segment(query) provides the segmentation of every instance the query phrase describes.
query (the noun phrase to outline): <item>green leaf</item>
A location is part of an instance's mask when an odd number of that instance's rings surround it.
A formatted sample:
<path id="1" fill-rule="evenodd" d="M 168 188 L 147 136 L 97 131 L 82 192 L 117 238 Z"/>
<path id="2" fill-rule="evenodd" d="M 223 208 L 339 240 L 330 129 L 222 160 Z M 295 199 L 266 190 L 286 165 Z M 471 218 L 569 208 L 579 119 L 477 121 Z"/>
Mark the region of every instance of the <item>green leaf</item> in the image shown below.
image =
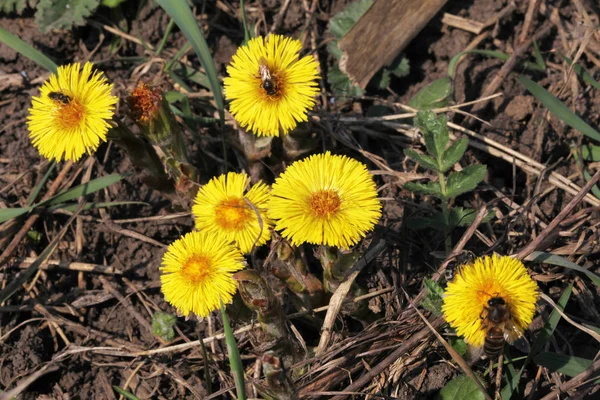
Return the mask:
<path id="1" fill-rule="evenodd" d="M 466 343 L 462 337 L 453 336 L 455 337 L 449 337 L 448 341 L 452 348 L 456 351 L 462 356 L 466 355 L 468 347 L 467 343 Z"/>
<path id="2" fill-rule="evenodd" d="M 536 60 L 536 64 L 542 71 L 546 69 L 546 65 L 544 60 L 541 54 L 541 52 L 537 43 L 537 41 L 533 41 L 534 51 L 534 56 Z"/>
<path id="3" fill-rule="evenodd" d="M 35 207 L 46 205 L 54 205 L 66 202 L 82 196 L 88 195 L 118 182 L 123 179 L 123 175 L 115 174 L 110 175 L 95 179 L 87 183 L 66 190 L 46 200 L 35 205 Z"/>
<path id="4" fill-rule="evenodd" d="M 390 84 L 391 82 L 391 75 L 390 71 L 385 68 L 383 68 L 377 72 L 373 77 L 369 83 L 371 85 L 375 87 L 380 90 L 386 89 Z"/>
<path id="5" fill-rule="evenodd" d="M 595 80 L 582 66 L 577 63 L 573 65 L 573 69 L 578 76 L 584 80 L 584 81 L 592 86 L 597 89 L 600 89 L 600 83 Z M 569 58 L 563 55 L 563 59 L 567 62 L 568 65 L 572 65 L 572 60 Z"/>
<path id="6" fill-rule="evenodd" d="M 470 226 L 474 221 L 478 211 L 473 209 L 460 207 L 455 207 L 450 210 L 449 217 L 449 224 L 451 228 L 459 227 L 463 227 Z M 495 211 L 491 211 L 483 218 L 482 222 L 489 222 L 495 215 Z"/>
<path id="7" fill-rule="evenodd" d="M 371 6 L 373 4 L 373 0 L 359 0 L 348 5 L 340 12 L 330 18 L 328 26 L 329 31 L 333 36 L 337 40 L 341 39 L 355 24 Z"/>
<path id="8" fill-rule="evenodd" d="M 431 156 L 420 154 L 415 151 L 411 149 L 404 149 L 404 154 L 418 163 L 425 168 L 437 171 L 439 170 L 436 161 Z"/>
<path id="9" fill-rule="evenodd" d="M 534 357 L 534 360 L 537 364 L 547 368 L 552 372 L 559 372 L 571 377 L 575 376 L 587 369 L 593 362 L 593 360 L 567 355 L 548 352 L 542 352 Z"/>
<path id="10" fill-rule="evenodd" d="M 225 339 L 230 363 L 230 367 L 233 375 L 237 392 L 238 400 L 246 400 L 245 389 L 245 382 L 244 369 L 234 335 L 233 334 L 225 308 L 221 300 L 220 301 L 220 308 L 223 321 L 223 327 L 225 335 Z"/>
<path id="11" fill-rule="evenodd" d="M 535 82 L 523 76 L 519 76 L 519 80 L 525 87 L 531 93 L 554 115 L 566 124 L 582 133 L 592 139 L 600 141 L 600 133 L 593 128 L 575 114 L 557 98 Z"/>
<path id="12" fill-rule="evenodd" d="M 52 161 L 48 166 L 48 168 L 46 172 L 40 181 L 36 185 L 28 197 L 25 203 L 29 206 L 33 206 L 34 202 L 45 185 L 50 176 L 55 169 L 56 165 L 56 161 Z"/>
<path id="13" fill-rule="evenodd" d="M 244 35 L 244 40 L 243 45 L 244 45 L 253 37 L 248 25 L 247 20 L 246 12 L 245 8 L 245 4 L 244 0 L 240 0 L 240 5 Z"/>
<path id="14" fill-rule="evenodd" d="M 540 352 L 540 351 L 546 344 L 552 335 L 561 318 L 560 314 L 555 308 L 543 327 L 539 332 L 528 356 L 518 372 L 509 379 L 507 384 L 502 390 L 501 395 L 502 399 L 510 399 L 513 393 L 518 387 L 520 377 L 531 359 Z M 563 312 L 572 292 L 573 284 L 571 283 L 563 292 L 556 306 Z"/>
<path id="15" fill-rule="evenodd" d="M 96 9 L 100 5 L 100 0 L 40 0 L 35 17 L 37 26 L 39 27 L 40 31 L 44 33 L 56 29 L 70 29 L 74 26 L 83 26 L 86 22 L 85 18 L 89 17 Z"/>
<path id="16" fill-rule="evenodd" d="M 333 92 L 339 95 L 343 95 L 351 97 L 358 97 L 364 95 L 364 90 L 357 86 L 353 84 L 348 76 L 339 70 L 339 66 L 335 65 L 329 69 L 327 76 L 327 80 Z"/>
<path id="17" fill-rule="evenodd" d="M 111 207 L 129 205 L 144 205 L 148 206 L 150 204 L 145 202 L 133 201 L 118 201 L 114 202 L 109 202 L 87 203 L 82 209 L 82 211 L 92 209 L 108 208 Z M 49 211 L 60 210 L 68 211 L 69 212 L 73 212 L 77 209 L 78 205 L 77 203 L 73 204 L 58 204 L 47 208 Z"/>
<path id="18" fill-rule="evenodd" d="M 170 341 L 174 339 L 176 334 L 173 328 L 176 323 L 176 316 L 165 312 L 160 311 L 153 314 L 152 319 L 152 331 L 153 335 L 158 336 L 162 338 L 167 341 Z"/>
<path id="19" fill-rule="evenodd" d="M 590 144 L 586 144 L 581 147 L 581 151 L 583 160 L 587 161 L 596 162 L 600 161 L 600 146 Z"/>
<path id="20" fill-rule="evenodd" d="M 443 115 L 438 116 L 434 113 L 430 111 L 421 111 L 418 112 L 414 122 L 416 126 L 420 128 L 423 134 L 427 150 L 436 159 L 438 164 L 441 157 L 448 143 L 449 137 L 446 116 L 442 114 Z"/>
<path id="21" fill-rule="evenodd" d="M 408 104 L 410 107 L 422 110 L 444 107 L 449 103 L 453 90 L 452 81 L 450 77 L 443 77 L 432 82 L 423 88 L 411 98 Z"/>
<path id="22" fill-rule="evenodd" d="M 408 58 L 403 54 L 399 54 L 387 69 L 396 77 L 401 78 L 407 76 L 410 72 L 410 64 Z"/>
<path id="23" fill-rule="evenodd" d="M 441 309 L 443 304 L 443 297 L 444 289 L 435 281 L 429 278 L 424 278 L 423 283 L 427 291 L 422 303 L 423 307 L 436 315 L 441 315 L 442 313 Z"/>
<path id="24" fill-rule="evenodd" d="M 28 6 L 33 6 L 33 3 L 35 3 L 35 0 L 30 1 L 24 0 L 0 0 L 0 12 L 7 14 L 14 12 L 20 15 L 24 9 Z"/>
<path id="25" fill-rule="evenodd" d="M 471 165 L 458 172 L 453 172 L 448 177 L 446 191 L 446 198 L 451 198 L 456 197 L 464 193 L 474 190 L 477 186 L 485 177 L 487 170 L 486 165 Z"/>
<path id="26" fill-rule="evenodd" d="M 205 39 L 199 29 L 198 24 L 187 3 L 185 0 L 157 0 L 157 2 L 169 15 L 173 19 L 192 46 L 200 61 L 209 79 L 210 85 L 219 114 L 221 123 L 224 123 L 224 103 L 220 84 L 215 66 L 209 49 Z"/>
<path id="27" fill-rule="evenodd" d="M 429 182 L 424 184 L 417 182 L 408 182 L 404 184 L 404 188 L 409 191 L 421 193 L 427 195 L 431 195 L 440 198 L 442 197 L 442 194 L 439 182 Z"/>
<path id="28" fill-rule="evenodd" d="M 445 173 L 455 165 L 463 156 L 468 146 L 469 139 L 463 138 L 452 143 L 443 153 L 441 160 L 441 167 L 442 167 L 440 172 Z"/>
<path id="29" fill-rule="evenodd" d="M 485 399 L 485 395 L 481 391 L 475 382 L 465 375 L 459 375 L 446 384 L 446 387 L 442 388 L 439 394 L 442 400 L 480 400 Z"/>
<path id="30" fill-rule="evenodd" d="M 592 194 L 596 197 L 600 199 L 600 187 L 599 189 L 598 185 L 594 185 L 591 189 Z M 592 179 L 592 177 L 590 173 L 589 173 L 587 169 L 584 169 L 583 172 L 584 177 L 587 183 L 588 182 Z"/>
<path id="31" fill-rule="evenodd" d="M 0 223 L 2 223 L 11 219 L 14 218 L 18 217 L 29 212 L 32 209 L 29 207 L 23 207 L 21 208 L 10 208 L 0 209 Z"/>
<path id="32" fill-rule="evenodd" d="M 53 61 L 42 53 L 9 32 L 1 28 L 0 29 L 0 41 L 34 62 L 51 72 L 56 72 L 58 67 Z"/>
<path id="33" fill-rule="evenodd" d="M 124 397 L 129 400 L 140 400 L 140 399 L 130 392 L 123 389 L 118 386 L 114 385 L 112 385 L 113 389 L 118 393 Z"/>
<path id="34" fill-rule="evenodd" d="M 102 6 L 105 6 L 110 8 L 114 8 L 118 7 L 121 3 L 123 3 L 128 0 L 102 0 L 101 3 Z"/>
<path id="35" fill-rule="evenodd" d="M 535 251 L 525 258 L 528 261 L 543 263 L 560 266 L 574 270 L 582 273 L 586 275 L 600 288 L 600 276 L 560 256 L 545 252 L 539 251 Z"/>

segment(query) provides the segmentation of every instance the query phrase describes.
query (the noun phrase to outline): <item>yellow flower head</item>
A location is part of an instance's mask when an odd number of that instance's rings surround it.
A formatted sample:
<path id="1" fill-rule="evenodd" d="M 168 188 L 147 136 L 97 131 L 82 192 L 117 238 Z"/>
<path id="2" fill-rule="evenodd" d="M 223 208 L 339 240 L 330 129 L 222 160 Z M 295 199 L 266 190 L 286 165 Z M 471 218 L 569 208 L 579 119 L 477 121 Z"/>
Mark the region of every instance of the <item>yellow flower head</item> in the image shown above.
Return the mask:
<path id="1" fill-rule="evenodd" d="M 230 241 L 234 241 L 243 253 L 249 253 L 253 247 L 262 245 L 269 239 L 272 222 L 266 215 L 266 207 L 270 189 L 262 182 L 252 186 L 248 191 L 249 179 L 246 174 L 230 172 L 226 175 L 222 175 L 211 180 L 200 189 L 195 199 L 195 204 L 192 209 L 197 229 L 203 231 L 218 235 Z"/>
<path id="2" fill-rule="evenodd" d="M 232 277 L 232 273 L 244 268 L 244 258 L 237 248 L 221 237 L 205 232 L 194 231 L 185 235 L 170 245 L 163 258 L 160 277 L 162 285 L 161 289 L 167 301 L 175 307 L 182 314 L 186 316 L 191 312 L 198 316 L 206 317 L 211 312 L 219 307 L 221 298 L 224 304 L 230 302 L 237 287 Z"/>
<path id="3" fill-rule="evenodd" d="M 108 84 L 106 79 L 101 72 L 92 72 L 92 64 L 87 61 L 82 70 L 79 63 L 58 67 L 57 73 L 50 76 L 40 89 L 40 97 L 32 97 L 32 106 L 29 110 L 28 125 L 32 142 L 42 156 L 59 161 L 63 159 L 76 161 L 85 153 L 90 154 L 97 149 L 101 141 L 106 141 L 106 136 L 109 126 L 108 122 L 114 115 L 114 106 L 119 99 L 111 95 L 112 84 Z"/>
<path id="4" fill-rule="evenodd" d="M 306 242 L 316 244 L 347 248 L 355 244 L 371 230 L 381 215 L 381 205 L 377 197 L 376 186 L 365 164 L 344 156 L 333 155 L 328 152 L 292 163 L 277 179 L 273 185 L 269 205 L 269 216 L 276 221 L 276 230 L 282 230 L 282 235 L 296 245 Z"/>
<path id="5" fill-rule="evenodd" d="M 462 266 L 456 275 L 453 281 L 449 282 L 445 291 L 444 302 L 442 309 L 446 320 L 468 344 L 479 347 L 484 344 L 486 329 L 482 323 L 488 307 L 488 300 L 493 297 L 500 297 L 504 299 L 510 316 L 509 324 L 505 326 L 505 336 L 509 342 L 516 340 L 532 321 L 534 315 L 538 289 L 522 262 L 513 257 L 495 255 L 477 258 L 473 263 Z"/>
<path id="6" fill-rule="evenodd" d="M 307 113 L 315 104 L 314 96 L 318 93 L 318 65 L 313 56 L 306 56 L 299 59 L 299 53 L 302 46 L 300 41 L 278 35 L 271 35 L 267 38 L 259 37 L 250 40 L 246 45 L 239 47 L 227 69 L 229 76 L 224 79 L 225 97 L 231 101 L 230 111 L 241 126 L 260 136 L 279 136 L 280 131 L 285 135 L 301 121 L 307 121 Z"/>

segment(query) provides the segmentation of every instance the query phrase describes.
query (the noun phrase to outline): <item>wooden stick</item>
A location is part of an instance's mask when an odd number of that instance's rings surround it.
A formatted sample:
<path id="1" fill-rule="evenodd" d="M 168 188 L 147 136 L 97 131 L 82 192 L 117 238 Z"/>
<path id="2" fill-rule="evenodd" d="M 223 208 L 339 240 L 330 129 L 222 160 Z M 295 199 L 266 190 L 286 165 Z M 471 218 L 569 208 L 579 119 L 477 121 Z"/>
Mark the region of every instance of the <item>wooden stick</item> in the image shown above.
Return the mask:
<path id="1" fill-rule="evenodd" d="M 354 26 L 338 43 L 339 47 L 343 52 L 340 62 L 340 69 L 349 76 L 353 82 L 364 89 L 370 80 L 381 67 L 390 64 L 396 57 L 412 40 L 441 8 L 448 0 L 387 0 L 385 1 L 376 1 L 359 20 Z"/>

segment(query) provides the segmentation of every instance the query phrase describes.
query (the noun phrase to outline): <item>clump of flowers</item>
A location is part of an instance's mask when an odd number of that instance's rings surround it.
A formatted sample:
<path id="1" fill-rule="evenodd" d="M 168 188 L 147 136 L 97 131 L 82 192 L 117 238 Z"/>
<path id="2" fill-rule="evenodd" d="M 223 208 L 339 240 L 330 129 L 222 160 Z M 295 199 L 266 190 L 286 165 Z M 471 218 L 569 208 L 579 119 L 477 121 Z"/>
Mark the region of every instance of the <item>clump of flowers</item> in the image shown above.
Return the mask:
<path id="1" fill-rule="evenodd" d="M 538 292 L 538 288 L 521 261 L 507 256 L 501 256 L 496 255 L 477 258 L 472 263 L 464 264 L 456 274 L 455 278 L 449 283 L 445 291 L 442 309 L 445 319 L 467 343 L 478 347 L 484 344 L 486 333 L 485 324 L 483 319 L 488 307 L 488 300 L 494 297 L 501 297 L 506 304 L 509 316 L 509 320 L 504 325 L 505 338 L 510 342 L 519 338 L 533 319 Z"/>
<path id="2" fill-rule="evenodd" d="M 106 141 L 107 132 L 110 126 L 108 121 L 112 119 L 117 98 L 111 95 L 112 87 L 101 72 L 93 71 L 93 65 L 87 61 L 82 70 L 79 62 L 59 67 L 56 74 L 52 74 L 40 89 L 40 96 L 32 97 L 32 106 L 29 110 L 28 125 L 32 142 L 41 155 L 51 160 L 61 161 L 62 159 L 76 161 L 82 157 L 85 153 L 90 154 L 96 150 L 102 141 Z"/>
<path id="3" fill-rule="evenodd" d="M 290 240 L 295 246 L 306 242 L 313 244 L 348 248 L 356 243 L 370 231 L 381 216 L 381 204 L 377 197 L 376 185 L 365 164 L 346 156 L 339 156 L 326 152 L 292 163 L 277 179 L 273 185 L 269 205 L 269 216 L 276 221 L 276 229 L 281 231 L 283 237 Z"/>
<path id="4" fill-rule="evenodd" d="M 161 268 L 161 289 L 167 301 L 186 317 L 192 312 L 198 316 L 205 317 L 220 306 L 220 299 L 225 303 L 230 302 L 237 288 L 236 282 L 232 278 L 233 273 L 245 267 L 243 256 L 237 248 L 224 238 L 207 232 L 199 232 L 195 231 L 185 235 L 170 245 L 164 256 Z"/>
<path id="5" fill-rule="evenodd" d="M 252 39 L 245 45 L 238 48 L 227 70 L 229 77 L 224 79 L 225 98 L 231 100 L 230 111 L 241 126 L 260 136 L 279 136 L 280 132 L 286 134 L 296 126 L 298 122 L 307 121 L 307 113 L 315 104 L 314 96 L 318 93 L 318 65 L 313 56 L 298 57 L 302 46 L 300 41 L 278 35 L 271 35 L 267 38 L 260 37 Z"/>
<path id="6" fill-rule="evenodd" d="M 273 224 L 266 214 L 266 208 L 269 195 L 269 187 L 261 182 L 249 187 L 249 178 L 245 173 L 230 173 L 213 178 L 198 191 L 192 211 L 195 218 L 196 229 L 222 237 L 231 242 L 235 242 L 243 253 L 249 253 L 253 247 L 263 245 L 270 237 L 270 228 Z"/>

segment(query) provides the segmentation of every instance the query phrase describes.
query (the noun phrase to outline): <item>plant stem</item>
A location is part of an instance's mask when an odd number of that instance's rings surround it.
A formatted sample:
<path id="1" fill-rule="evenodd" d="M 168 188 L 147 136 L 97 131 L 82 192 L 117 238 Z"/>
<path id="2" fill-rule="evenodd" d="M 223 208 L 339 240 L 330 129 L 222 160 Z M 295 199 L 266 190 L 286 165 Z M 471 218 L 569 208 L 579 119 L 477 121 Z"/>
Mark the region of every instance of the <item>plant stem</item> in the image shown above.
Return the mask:
<path id="1" fill-rule="evenodd" d="M 444 219 L 444 227 L 445 225 L 444 233 L 445 241 L 444 239 L 445 251 L 448 255 L 452 248 L 452 243 L 450 233 L 451 229 L 450 228 L 449 214 L 450 214 L 449 204 L 448 200 L 446 196 L 447 191 L 446 184 L 445 175 L 441 172 L 439 172 L 439 179 L 440 187 L 442 195 L 442 211 Z"/>

